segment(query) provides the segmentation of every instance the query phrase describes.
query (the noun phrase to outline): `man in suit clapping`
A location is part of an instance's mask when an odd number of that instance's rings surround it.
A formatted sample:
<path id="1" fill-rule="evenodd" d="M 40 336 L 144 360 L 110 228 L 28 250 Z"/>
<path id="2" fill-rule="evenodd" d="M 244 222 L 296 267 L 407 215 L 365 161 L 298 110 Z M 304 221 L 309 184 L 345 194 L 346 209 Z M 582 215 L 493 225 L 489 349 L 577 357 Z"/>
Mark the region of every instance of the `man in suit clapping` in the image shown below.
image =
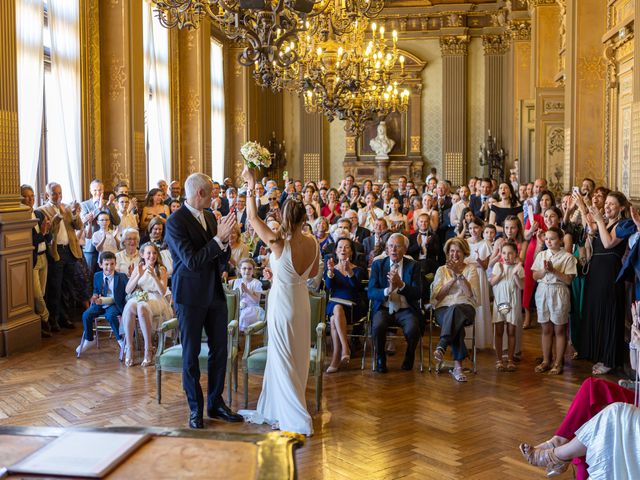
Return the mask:
<path id="1" fill-rule="evenodd" d="M 165 238 L 174 262 L 172 281 L 173 296 L 178 316 L 183 352 L 183 385 L 190 409 L 189 426 L 193 428 L 203 428 L 204 397 L 200 384 L 200 371 L 198 358 L 201 348 L 201 339 L 203 328 L 206 334 L 209 349 L 208 362 L 208 379 L 207 416 L 230 422 L 242 422 L 243 418 L 229 409 L 222 399 L 226 369 L 227 349 L 226 343 L 227 327 L 227 313 L 226 300 L 222 284 L 221 273 L 230 256 L 229 237 L 236 224 L 236 217 L 233 212 L 222 219 L 218 225 L 213 214 L 205 209 L 210 206 L 214 193 L 214 184 L 206 174 L 194 173 L 188 177 L 185 183 L 185 201 L 182 207 L 174 212 L 167 221 Z"/>

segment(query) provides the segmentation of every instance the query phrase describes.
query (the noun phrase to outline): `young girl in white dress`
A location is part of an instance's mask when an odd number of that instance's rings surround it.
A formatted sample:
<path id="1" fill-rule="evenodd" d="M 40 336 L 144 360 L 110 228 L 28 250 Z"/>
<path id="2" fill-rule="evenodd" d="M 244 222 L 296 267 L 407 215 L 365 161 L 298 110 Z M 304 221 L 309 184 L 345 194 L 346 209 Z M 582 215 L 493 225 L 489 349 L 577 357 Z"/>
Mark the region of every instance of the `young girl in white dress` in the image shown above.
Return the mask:
<path id="1" fill-rule="evenodd" d="M 483 240 L 482 235 L 484 224 L 482 220 L 476 217 L 469 222 L 468 229 L 471 236 L 468 240 L 470 249 L 470 253 L 465 262 L 476 266 L 479 279 L 479 297 L 477 300 L 475 323 L 476 327 L 476 344 L 477 348 L 491 348 L 493 333 L 490 304 L 490 289 L 486 272 L 491 254 L 491 250 L 487 243 Z"/>
<path id="2" fill-rule="evenodd" d="M 232 289 L 240 291 L 240 309 L 239 328 L 243 333 L 246 328 L 259 321 L 264 319 L 265 311 L 259 306 L 262 289 L 262 283 L 257 279 L 253 278 L 255 266 L 255 262 L 249 258 L 245 258 L 240 261 L 236 270 L 240 273 L 241 277 L 235 279 L 232 285 Z"/>
<path id="3" fill-rule="evenodd" d="M 495 264 L 490 281 L 493 288 L 494 300 L 493 322 L 495 329 L 494 347 L 496 354 L 496 370 L 500 372 L 506 371 L 511 372 L 516 370 L 514 358 L 516 339 L 516 328 L 522 324 L 522 294 L 524 271 L 522 264 L 519 260 L 517 245 L 511 241 L 506 241 L 502 246 L 501 251 L 503 262 Z M 503 336 L 506 324 L 507 329 L 508 347 L 507 366 L 505 367 L 502 360 L 503 344 Z"/>

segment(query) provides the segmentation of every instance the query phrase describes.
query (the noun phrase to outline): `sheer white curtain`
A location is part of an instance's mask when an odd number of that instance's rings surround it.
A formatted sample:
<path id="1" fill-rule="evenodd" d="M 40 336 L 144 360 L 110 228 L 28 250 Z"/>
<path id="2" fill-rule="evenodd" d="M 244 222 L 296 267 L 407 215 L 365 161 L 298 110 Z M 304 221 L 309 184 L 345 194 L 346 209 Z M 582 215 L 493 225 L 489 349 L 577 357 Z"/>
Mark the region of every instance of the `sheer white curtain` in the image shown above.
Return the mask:
<path id="1" fill-rule="evenodd" d="M 149 0 L 143 0 L 143 24 L 145 99 L 145 117 L 149 187 L 155 187 L 159 179 L 171 181 L 171 133 L 169 87 L 168 36 L 168 30 L 160 25 L 159 21 L 153 15 L 153 6 Z"/>
<path id="2" fill-rule="evenodd" d="M 42 0 L 18 0 L 16 4 L 17 36 L 18 110 L 20 169 L 20 182 L 36 187 L 37 170 L 40 154 L 42 127 L 44 83 L 44 51 L 43 44 L 44 10 Z"/>
<path id="3" fill-rule="evenodd" d="M 224 84 L 223 55 L 223 46 L 213 39 L 211 41 L 211 110 L 212 154 L 212 178 L 222 182 L 224 176 L 225 136 L 225 107 Z"/>
<path id="4" fill-rule="evenodd" d="M 63 189 L 63 201 L 82 200 L 81 175 L 81 117 L 80 66 L 79 5 L 79 0 L 48 0 L 48 27 L 51 45 L 51 72 L 45 76 L 45 88 L 47 137 L 47 156 L 48 180 L 60 183 Z"/>

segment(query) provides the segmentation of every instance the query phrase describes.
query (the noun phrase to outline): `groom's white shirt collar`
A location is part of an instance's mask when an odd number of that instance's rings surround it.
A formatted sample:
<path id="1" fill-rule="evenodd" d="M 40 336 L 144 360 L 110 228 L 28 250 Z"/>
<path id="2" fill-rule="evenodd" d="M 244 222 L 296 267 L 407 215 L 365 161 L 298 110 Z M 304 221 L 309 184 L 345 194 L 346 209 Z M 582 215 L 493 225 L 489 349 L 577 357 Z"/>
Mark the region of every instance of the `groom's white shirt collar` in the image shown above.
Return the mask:
<path id="1" fill-rule="evenodd" d="M 203 210 L 200 210 L 196 209 L 189 204 L 188 201 L 185 201 L 184 204 L 194 217 L 198 220 L 203 212 Z"/>

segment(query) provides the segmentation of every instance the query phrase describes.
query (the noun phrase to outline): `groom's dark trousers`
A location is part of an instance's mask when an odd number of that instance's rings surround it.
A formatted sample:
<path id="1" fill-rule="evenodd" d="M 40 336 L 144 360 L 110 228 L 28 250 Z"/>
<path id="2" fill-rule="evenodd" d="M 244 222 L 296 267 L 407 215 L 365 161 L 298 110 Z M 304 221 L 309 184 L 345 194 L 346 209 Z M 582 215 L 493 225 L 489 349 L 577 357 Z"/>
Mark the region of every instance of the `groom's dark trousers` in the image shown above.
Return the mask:
<path id="1" fill-rule="evenodd" d="M 200 384 L 200 371 L 198 357 L 200 353 L 203 331 L 206 336 L 209 349 L 208 362 L 208 384 L 207 407 L 211 409 L 222 403 L 222 396 L 225 380 L 227 349 L 226 345 L 227 323 L 227 310 L 225 296 L 221 281 L 221 267 L 229 261 L 230 248 L 222 249 L 215 237 L 217 230 L 217 223 L 212 213 L 205 210 L 204 214 L 207 226 L 206 230 L 187 207 L 184 205 L 169 217 L 167 223 L 165 240 L 169 247 L 174 263 L 174 271 L 172 277 L 173 296 L 177 311 L 181 337 L 183 368 L 183 386 L 191 411 L 203 413 L 204 403 L 203 394 Z"/>

